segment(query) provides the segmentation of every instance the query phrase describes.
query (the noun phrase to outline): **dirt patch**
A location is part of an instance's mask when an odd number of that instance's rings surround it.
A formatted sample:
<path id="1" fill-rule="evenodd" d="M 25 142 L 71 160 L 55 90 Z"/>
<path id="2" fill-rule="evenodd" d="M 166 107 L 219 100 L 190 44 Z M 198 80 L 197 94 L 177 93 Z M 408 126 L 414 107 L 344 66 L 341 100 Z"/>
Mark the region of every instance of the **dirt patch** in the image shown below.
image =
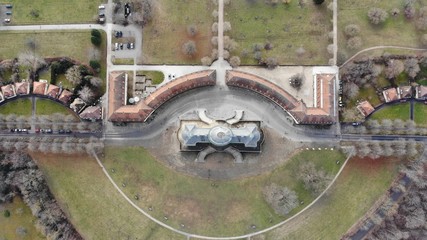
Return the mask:
<path id="1" fill-rule="evenodd" d="M 357 157 L 353 157 L 348 164 L 349 165 L 346 169 L 358 170 L 364 174 L 373 174 L 377 173 L 378 170 L 384 168 L 390 168 L 394 166 L 396 162 L 400 161 L 397 158 L 381 157 L 377 159 L 372 159 L 367 157 L 363 158 Z"/>
<path id="2" fill-rule="evenodd" d="M 190 226 L 192 225 L 193 221 L 197 221 L 203 218 L 202 215 L 203 210 L 198 202 L 190 198 L 180 197 L 169 197 L 164 198 L 166 199 L 163 206 L 162 210 L 169 218 L 180 219 L 185 225 Z"/>

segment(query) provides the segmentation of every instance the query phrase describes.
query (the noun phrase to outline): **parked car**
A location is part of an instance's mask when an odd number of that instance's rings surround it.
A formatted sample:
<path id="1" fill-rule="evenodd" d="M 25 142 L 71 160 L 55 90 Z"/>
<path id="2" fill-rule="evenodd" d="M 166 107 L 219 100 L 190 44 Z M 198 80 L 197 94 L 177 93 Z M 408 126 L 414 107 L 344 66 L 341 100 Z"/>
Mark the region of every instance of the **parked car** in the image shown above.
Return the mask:
<path id="1" fill-rule="evenodd" d="M 115 50 L 119 50 L 119 44 L 117 43 L 115 43 Z"/>
<path id="2" fill-rule="evenodd" d="M 10 23 L 10 19 L 9 18 L 5 18 L 7 19 L 4 19 L 5 24 L 6 23 Z"/>
<path id="3" fill-rule="evenodd" d="M 98 9 L 99 7 L 100 11 L 101 9 L 105 9 L 105 6 L 103 5 L 99 5 Z"/>
<path id="4" fill-rule="evenodd" d="M 127 45 L 127 49 L 130 49 L 130 43 L 128 41 Z"/>
<path id="5" fill-rule="evenodd" d="M 66 134 L 71 134 L 73 132 L 69 129 L 68 129 L 66 130 L 65 131 Z"/>
<path id="6" fill-rule="evenodd" d="M 65 132 L 65 130 L 61 129 L 59 130 L 58 131 L 59 134 L 64 134 Z"/>
<path id="7" fill-rule="evenodd" d="M 47 133 L 51 134 L 53 132 L 52 129 L 45 129 L 45 133 Z"/>
<path id="8" fill-rule="evenodd" d="M 11 4 L 7 4 L 6 7 L 6 8 L 11 9 L 13 6 Z"/>
<path id="9" fill-rule="evenodd" d="M 12 15 L 12 12 L 8 11 L 7 10 L 6 15 Z"/>
<path id="10" fill-rule="evenodd" d="M 133 49 L 134 49 L 134 43 L 132 43 L 134 42 L 130 43 L 130 48 Z"/>
<path id="11" fill-rule="evenodd" d="M 35 133 L 40 133 L 40 129 L 38 128 L 36 128 L 35 131 Z"/>
<path id="12" fill-rule="evenodd" d="M 120 49 L 123 50 L 123 43 L 120 43 Z"/>

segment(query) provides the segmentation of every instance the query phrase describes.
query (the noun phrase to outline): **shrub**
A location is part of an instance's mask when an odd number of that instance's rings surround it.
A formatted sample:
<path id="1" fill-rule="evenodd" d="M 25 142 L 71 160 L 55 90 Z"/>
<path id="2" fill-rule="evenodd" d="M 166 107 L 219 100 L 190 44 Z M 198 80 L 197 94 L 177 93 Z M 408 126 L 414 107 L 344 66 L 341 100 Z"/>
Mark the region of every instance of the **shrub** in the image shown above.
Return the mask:
<path id="1" fill-rule="evenodd" d="M 360 27 L 358 25 L 354 24 L 350 24 L 346 26 L 344 31 L 346 36 L 349 37 L 354 37 L 358 35 L 359 35 L 360 31 Z"/>
<path id="2" fill-rule="evenodd" d="M 101 38 L 101 32 L 100 31 L 96 29 L 92 29 L 91 32 L 91 34 L 92 36 Z"/>
<path id="3" fill-rule="evenodd" d="M 362 45 L 362 39 L 359 37 L 353 37 L 347 40 L 347 47 L 352 50 L 356 50 L 360 48 Z"/>
<path id="4" fill-rule="evenodd" d="M 187 26 L 187 33 L 190 37 L 194 37 L 197 34 L 198 30 L 196 25 L 194 24 L 190 24 L 192 25 Z"/>
<path id="5" fill-rule="evenodd" d="M 100 46 L 101 45 L 102 39 L 98 37 L 94 36 L 92 36 L 91 39 L 91 43 L 96 46 Z"/>
<path id="6" fill-rule="evenodd" d="M 9 215 L 11 215 L 9 210 L 5 210 L 3 214 L 5 218 L 6 217 L 7 218 L 11 216 Z"/>
<path id="7" fill-rule="evenodd" d="M 217 33 L 218 31 L 218 23 L 216 22 L 215 21 L 212 25 L 211 29 L 212 33 Z"/>
<path id="8" fill-rule="evenodd" d="M 90 62 L 90 66 L 96 71 L 99 72 L 99 71 L 101 67 L 101 63 L 100 65 L 99 61 L 95 60 L 91 60 Z"/>
<path id="9" fill-rule="evenodd" d="M 375 8 L 371 8 L 368 12 L 368 17 L 371 23 L 377 25 L 386 21 L 388 17 L 388 13 L 384 10 L 383 9 L 374 7 Z"/>
<path id="10" fill-rule="evenodd" d="M 304 79 L 303 75 L 301 74 L 297 74 L 295 75 L 294 75 L 289 79 L 290 85 L 294 88 L 298 90 L 300 89 L 303 83 Z"/>
<path id="11" fill-rule="evenodd" d="M 415 8 L 411 5 L 407 5 L 406 7 L 405 5 L 404 14 L 407 19 L 411 19 L 415 17 L 415 12 L 416 14 Z"/>
<path id="12" fill-rule="evenodd" d="M 314 3 L 318 5 L 322 4 L 324 1 L 325 0 L 313 0 Z"/>

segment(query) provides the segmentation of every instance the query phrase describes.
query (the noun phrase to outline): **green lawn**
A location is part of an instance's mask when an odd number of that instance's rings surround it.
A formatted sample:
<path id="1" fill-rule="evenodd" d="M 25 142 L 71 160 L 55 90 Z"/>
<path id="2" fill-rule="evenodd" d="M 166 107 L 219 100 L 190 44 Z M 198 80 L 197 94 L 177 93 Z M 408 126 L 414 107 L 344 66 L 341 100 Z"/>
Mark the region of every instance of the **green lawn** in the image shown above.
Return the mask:
<path id="1" fill-rule="evenodd" d="M 398 167 L 400 162 L 390 159 L 379 159 L 375 160 L 359 159 L 355 158 L 350 161 L 341 174 L 334 185 L 329 191 L 329 194 L 324 195 L 320 200 L 308 210 L 301 215 L 279 228 L 268 233 L 265 239 L 303 239 L 307 240 L 316 239 L 340 239 L 344 233 L 365 214 L 379 197 L 386 193 L 392 181 L 397 175 Z"/>
<path id="2" fill-rule="evenodd" d="M 200 59 L 205 56 L 210 56 L 212 47 L 210 40 L 212 36 L 211 27 L 214 21 L 211 12 L 218 7 L 209 0 L 191 0 L 191 7 L 188 1 L 164 0 L 156 0 L 157 7 L 155 12 L 153 21 L 143 28 L 143 64 L 201 64 Z M 197 52 L 194 57 L 188 57 L 182 53 L 182 45 L 189 40 L 193 40 L 196 44 Z M 191 38 L 187 36 L 187 25 L 195 24 L 198 30 L 197 34 Z"/>
<path id="3" fill-rule="evenodd" d="M 115 170 L 111 175 L 118 185 L 127 184 L 122 189 L 137 204 L 144 209 L 151 206 L 153 210 L 152 215 L 158 219 L 163 220 L 164 216 L 168 216 L 168 224 L 179 228 L 180 224 L 187 226 L 186 230 L 194 233 L 212 236 L 226 236 L 242 234 L 251 232 L 250 225 L 255 224 L 259 230 L 279 222 L 286 218 L 276 214 L 265 201 L 262 194 L 262 188 L 271 183 L 276 183 L 280 185 L 285 185 L 296 191 L 300 201 L 305 202 L 292 211 L 288 217 L 299 211 L 316 197 L 304 189 L 302 181 L 298 180 L 296 174 L 301 163 L 311 161 L 318 167 L 322 166 L 328 173 L 335 175 L 341 165 L 336 165 L 337 160 L 344 161 L 344 156 L 340 152 L 327 150 L 317 151 L 304 151 L 298 154 L 287 163 L 271 172 L 260 176 L 231 181 L 224 181 L 216 182 L 182 175 L 171 170 L 154 159 L 145 149 L 137 147 L 129 148 L 107 148 L 104 163 L 108 171 Z M 135 195 L 140 195 L 139 200 L 134 200 Z M 216 188 L 211 184 L 217 184 Z"/>
<path id="4" fill-rule="evenodd" d="M 32 112 L 31 99 L 27 98 L 21 98 L 17 99 L 13 99 L 9 102 L 0 106 L 0 114 L 5 114 L 3 115 L 12 114 L 27 116 L 31 116 Z"/>
<path id="5" fill-rule="evenodd" d="M 368 87 L 370 88 L 362 88 L 359 92 L 359 99 L 367 100 L 374 106 L 376 106 L 382 103 L 377 94 L 374 88 L 372 87 Z"/>
<path id="6" fill-rule="evenodd" d="M 25 0 L 8 0 L 7 3 L 13 4 L 11 24 L 36 24 L 83 23 L 96 22 L 98 13 L 98 4 L 108 1 L 100 0 L 93 0 L 89 1 L 77 0 L 45 0 L 41 1 Z M 32 13 L 38 13 L 38 17 L 33 17 L 37 14 L 30 14 Z"/>
<path id="7" fill-rule="evenodd" d="M 37 99 L 36 104 L 36 115 L 49 115 L 55 113 L 59 113 L 67 115 L 75 115 L 73 111 L 63 105 L 52 100 L 46 99 Z"/>
<path id="8" fill-rule="evenodd" d="M 35 226 L 36 220 L 32 215 L 31 211 L 23 201 L 19 197 L 15 197 L 12 203 L 6 203 L 0 204 L 0 239 L 18 239 L 39 240 L 46 239 L 40 232 L 36 230 Z M 26 229 L 27 233 L 22 236 L 17 234 L 15 230 L 19 227 L 22 227 Z M 3 215 L 6 210 L 10 211 L 10 216 L 7 218 Z"/>
<path id="9" fill-rule="evenodd" d="M 147 218 L 136 210 L 127 202 L 123 198 L 108 180 L 95 160 L 85 155 L 73 156 L 64 156 L 35 154 L 33 156 L 44 173 L 47 179 L 48 184 L 55 197 L 76 228 L 82 235 L 84 239 L 102 240 L 107 239 L 140 239 L 153 240 L 186 239 L 181 236 L 173 233 L 153 223 Z"/>
<path id="10" fill-rule="evenodd" d="M 138 70 L 137 75 L 145 75 L 147 79 L 151 79 L 152 80 L 152 84 L 157 85 L 163 82 L 165 77 L 163 73 L 164 72 L 158 71 L 139 71 Z"/>
<path id="11" fill-rule="evenodd" d="M 416 82 L 419 84 L 425 86 L 427 86 L 427 79 L 423 79 Z"/>
<path id="12" fill-rule="evenodd" d="M 134 63 L 134 59 L 132 58 L 114 58 L 112 61 L 113 64 L 118 65 L 133 65 Z"/>
<path id="13" fill-rule="evenodd" d="M 369 0 L 360 0 L 356 1 L 352 0 L 340 0 L 338 4 L 338 34 L 339 51 L 345 52 L 349 58 L 358 51 L 366 48 L 380 45 L 391 46 L 419 47 L 420 43 L 419 40 L 423 32 L 415 30 L 415 21 L 409 21 L 405 19 L 402 0 L 375 1 Z M 344 32 L 345 27 L 350 24 L 357 24 L 361 29 L 360 33 L 363 43 L 360 49 L 356 50 L 351 50 L 346 47 L 347 38 L 345 37 Z M 389 13 L 389 18 L 385 23 L 378 25 L 372 25 L 369 21 L 367 16 L 368 10 L 373 7 L 377 7 L 382 8 Z M 420 7 L 427 5 L 427 0 L 420 0 L 416 2 L 417 13 Z M 390 16 L 390 10 L 397 7 L 400 11 L 400 14 L 396 17 Z"/>
<path id="14" fill-rule="evenodd" d="M 394 120 L 394 119 L 409 120 L 410 116 L 410 104 L 408 103 L 395 103 L 397 104 L 387 105 L 385 106 L 381 109 L 371 115 L 370 119 L 375 120 L 389 119 Z"/>
<path id="15" fill-rule="evenodd" d="M 328 38 L 328 34 L 332 29 L 332 12 L 327 9 L 328 4 L 332 1 L 327 0 L 320 6 L 315 6 L 313 1 L 306 1 L 304 8 L 299 7 L 299 1 L 292 1 L 287 5 L 280 2 L 274 7 L 263 3 L 266 1 L 251 1 L 252 3 L 246 0 L 232 0 L 229 6 L 225 6 L 225 21 L 230 21 L 232 29 L 230 33 L 223 33 L 235 39 L 240 46 L 231 54 L 240 56 L 243 64 L 259 64 L 253 58 L 253 45 L 259 43 L 263 45 L 269 42 L 273 44 L 272 50 L 263 50 L 262 54 L 264 58 L 271 57 L 276 57 L 281 65 L 328 65 L 328 60 L 333 57 L 327 52 L 327 45 L 333 43 Z M 302 46 L 306 51 L 303 56 L 298 56 L 296 50 Z M 247 57 L 241 56 L 244 50 L 249 52 Z"/>
<path id="16" fill-rule="evenodd" d="M 427 105 L 426 105 L 422 103 L 415 103 L 414 106 L 414 120 L 418 127 L 419 126 L 427 127 Z"/>
<path id="17" fill-rule="evenodd" d="M 12 44 L 4 44 L 0 45 L 0 59 L 9 59 L 17 57 L 22 52 L 26 51 L 27 47 L 26 42 L 33 39 L 36 43 L 36 53 L 43 57 L 61 57 L 63 56 L 72 58 L 80 61 L 84 63 L 88 63 L 91 57 L 90 52 L 92 48 L 92 44 L 90 40 L 90 30 L 79 30 L 69 31 L 63 30 L 65 31 L 3 31 L 0 35 L 0 42 L 9 43 L 14 43 Z"/>

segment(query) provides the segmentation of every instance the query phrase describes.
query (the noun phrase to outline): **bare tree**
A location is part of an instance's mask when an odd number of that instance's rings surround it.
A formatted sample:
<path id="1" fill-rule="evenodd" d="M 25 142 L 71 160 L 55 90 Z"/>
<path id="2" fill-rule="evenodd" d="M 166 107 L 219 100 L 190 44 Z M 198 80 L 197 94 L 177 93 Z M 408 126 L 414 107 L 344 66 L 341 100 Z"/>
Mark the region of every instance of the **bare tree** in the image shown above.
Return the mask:
<path id="1" fill-rule="evenodd" d="M 278 61 L 277 58 L 273 57 L 268 57 L 265 62 L 268 68 L 269 69 L 273 69 L 278 65 Z"/>
<path id="2" fill-rule="evenodd" d="M 217 36 L 213 36 L 211 39 L 211 43 L 213 46 L 217 46 L 218 44 L 218 37 Z"/>
<path id="3" fill-rule="evenodd" d="M 231 31 L 231 26 L 230 22 L 226 21 L 223 23 L 223 31 L 226 32 Z"/>
<path id="4" fill-rule="evenodd" d="M 385 70 L 385 74 L 387 78 L 392 79 L 396 77 L 401 73 L 402 73 L 404 69 L 404 65 L 400 60 L 396 60 L 394 59 L 389 61 L 387 66 Z"/>
<path id="5" fill-rule="evenodd" d="M 375 8 L 371 8 L 368 12 L 368 17 L 371 23 L 377 25 L 386 21 L 388 17 L 388 13 L 384 10 L 383 9 L 374 7 Z"/>
<path id="6" fill-rule="evenodd" d="M 419 63 L 418 65 L 418 60 L 414 58 L 410 58 L 406 60 L 405 60 L 404 64 L 405 72 L 407 72 L 409 77 L 413 78 L 411 79 L 415 78 L 420 70 Z"/>
<path id="7" fill-rule="evenodd" d="M 300 47 L 296 49 L 296 52 L 297 56 L 302 57 L 306 52 L 306 50 L 302 47 Z"/>
<path id="8" fill-rule="evenodd" d="M 210 66 L 212 63 L 212 58 L 208 56 L 206 56 L 202 58 L 201 61 L 202 65 L 206 66 Z"/>
<path id="9" fill-rule="evenodd" d="M 85 86 L 79 91 L 78 90 L 79 97 L 84 101 L 87 103 L 91 103 L 92 102 L 95 95 L 93 92 L 89 87 Z"/>
<path id="10" fill-rule="evenodd" d="M 229 61 L 231 66 L 234 67 L 234 68 L 239 66 L 241 62 L 239 57 L 237 56 L 232 56 Z"/>
<path id="11" fill-rule="evenodd" d="M 193 56 L 195 55 L 197 51 L 196 44 L 194 41 L 187 41 L 187 42 L 183 44 L 182 49 L 183 53 L 189 56 Z"/>
<path id="12" fill-rule="evenodd" d="M 98 88 L 102 85 L 103 81 L 101 78 L 97 77 L 91 77 L 90 80 L 91 85 Z"/>
<path id="13" fill-rule="evenodd" d="M 352 82 L 348 82 L 350 83 L 345 83 L 343 87 L 343 92 L 348 98 L 352 99 L 356 98 L 359 94 L 359 86 Z"/>
<path id="14" fill-rule="evenodd" d="M 344 30 L 346 36 L 349 37 L 354 37 L 358 35 L 359 35 L 360 31 L 360 27 L 356 24 L 350 24 L 346 26 Z"/>
<path id="15" fill-rule="evenodd" d="M 26 52 L 19 54 L 18 59 L 19 64 L 23 66 L 29 67 L 30 71 L 29 78 L 32 82 L 33 81 L 35 77 L 35 73 L 40 69 L 46 66 L 46 64 L 45 60 L 33 52 L 27 51 Z"/>
<path id="16" fill-rule="evenodd" d="M 352 49 L 350 50 L 355 50 L 359 49 L 362 45 L 362 43 L 363 43 L 361 38 L 357 36 L 356 37 L 352 37 L 347 40 L 347 48 Z"/>
<path id="17" fill-rule="evenodd" d="M 330 182 L 332 180 L 332 176 L 328 174 L 322 169 L 316 169 L 314 164 L 311 162 L 306 162 L 302 164 L 301 165 L 298 172 L 298 179 L 305 183 L 304 184 L 305 189 L 309 190 L 312 194 L 317 194 L 324 190 Z"/>
<path id="18" fill-rule="evenodd" d="M 211 29 L 212 33 L 217 33 L 218 31 L 218 23 L 216 22 L 215 21 L 212 25 Z"/>
<path id="19" fill-rule="evenodd" d="M 233 39 L 232 40 L 229 36 L 225 36 L 224 35 L 223 40 L 224 49 L 231 51 L 234 51 L 238 46 L 237 42 Z"/>
<path id="20" fill-rule="evenodd" d="M 296 207 L 298 206 L 298 198 L 295 192 L 286 187 L 282 187 L 277 185 L 278 184 L 272 184 L 263 188 L 263 194 L 265 198 L 265 200 L 269 203 L 276 213 L 282 215 L 286 215 Z"/>
<path id="21" fill-rule="evenodd" d="M 81 70 L 79 65 L 74 65 L 67 70 L 65 75 L 66 79 L 75 85 L 77 85 L 81 83 L 82 79 Z"/>

